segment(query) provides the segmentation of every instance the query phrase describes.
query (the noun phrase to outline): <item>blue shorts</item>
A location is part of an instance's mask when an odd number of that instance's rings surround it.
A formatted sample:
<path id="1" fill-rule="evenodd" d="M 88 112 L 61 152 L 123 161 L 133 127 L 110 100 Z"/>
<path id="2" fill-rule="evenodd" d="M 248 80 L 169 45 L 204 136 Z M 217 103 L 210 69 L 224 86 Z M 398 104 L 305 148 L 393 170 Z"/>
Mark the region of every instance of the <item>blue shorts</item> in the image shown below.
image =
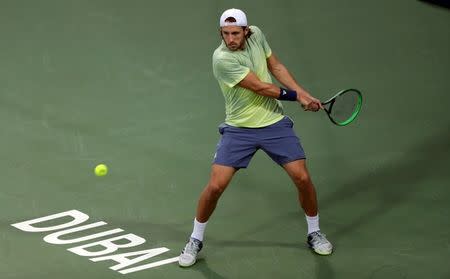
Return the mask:
<path id="1" fill-rule="evenodd" d="M 261 128 L 243 128 L 235 127 L 225 124 L 219 125 L 219 131 L 222 136 L 218 143 L 213 163 L 233 167 L 237 169 L 246 168 L 254 154 L 260 149 L 267 153 L 277 164 L 282 165 L 297 160 L 306 158 L 300 140 L 296 135 L 293 129 L 293 121 L 286 115 L 283 119 L 271 125 Z"/>

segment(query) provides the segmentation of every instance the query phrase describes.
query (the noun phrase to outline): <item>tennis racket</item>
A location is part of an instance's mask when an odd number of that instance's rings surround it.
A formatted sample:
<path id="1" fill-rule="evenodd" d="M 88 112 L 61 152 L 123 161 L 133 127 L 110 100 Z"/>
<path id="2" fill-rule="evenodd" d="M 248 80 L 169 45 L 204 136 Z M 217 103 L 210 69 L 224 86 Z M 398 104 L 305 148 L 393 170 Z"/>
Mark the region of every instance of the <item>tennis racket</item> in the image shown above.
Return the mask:
<path id="1" fill-rule="evenodd" d="M 339 126 L 344 126 L 349 124 L 355 120 L 359 113 L 361 109 L 362 105 L 362 95 L 360 91 L 356 89 L 346 89 L 339 92 L 328 100 L 322 103 L 322 105 L 330 120 L 335 124 Z"/>

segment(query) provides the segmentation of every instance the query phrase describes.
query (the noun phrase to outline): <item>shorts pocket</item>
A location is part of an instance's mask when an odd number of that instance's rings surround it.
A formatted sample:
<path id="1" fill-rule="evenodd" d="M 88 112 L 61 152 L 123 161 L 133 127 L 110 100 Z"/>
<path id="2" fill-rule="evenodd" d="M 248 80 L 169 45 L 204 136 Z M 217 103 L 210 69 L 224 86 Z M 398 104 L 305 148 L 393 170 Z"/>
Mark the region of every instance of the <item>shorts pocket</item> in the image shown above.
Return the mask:
<path id="1" fill-rule="evenodd" d="M 290 117 L 289 116 L 285 116 L 285 118 L 290 128 L 293 128 L 294 124 L 294 123 Z"/>
<path id="2" fill-rule="evenodd" d="M 223 123 L 219 125 L 218 129 L 220 134 L 223 135 L 223 134 L 225 130 L 225 129 L 228 125 L 224 123 Z"/>

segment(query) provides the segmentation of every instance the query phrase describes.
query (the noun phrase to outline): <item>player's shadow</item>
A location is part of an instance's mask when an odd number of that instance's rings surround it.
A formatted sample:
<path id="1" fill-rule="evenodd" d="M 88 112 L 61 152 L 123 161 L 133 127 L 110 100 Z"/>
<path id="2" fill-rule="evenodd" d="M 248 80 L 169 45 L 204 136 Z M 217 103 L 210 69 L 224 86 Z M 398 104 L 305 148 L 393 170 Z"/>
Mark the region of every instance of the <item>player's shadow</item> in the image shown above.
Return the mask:
<path id="1" fill-rule="evenodd" d="M 203 276 L 203 278 L 214 279 L 225 279 L 228 277 L 225 277 L 216 272 L 209 267 L 206 259 L 202 257 L 198 259 L 196 264 L 192 267 L 192 269 L 200 272 Z"/>
<path id="2" fill-rule="evenodd" d="M 323 256 L 315 255 L 315 254 L 311 256 L 313 256 L 315 260 L 316 264 L 316 278 L 323 279 L 331 279 L 335 278 L 335 274 L 333 269 L 331 265 L 330 264 L 330 258 L 327 256 Z M 311 252 L 312 254 L 315 252 Z"/>
<path id="3" fill-rule="evenodd" d="M 402 151 L 402 155 L 396 160 L 383 165 L 381 168 L 346 182 L 339 190 L 321 200 L 321 209 L 328 209 L 336 207 L 340 204 L 347 204 L 357 199 L 366 200 L 372 200 L 374 197 L 378 199 L 378 205 L 370 210 L 361 214 L 356 210 L 352 212 L 355 216 L 352 222 L 344 225 L 338 226 L 332 234 L 334 239 L 339 238 L 355 228 L 366 224 L 399 206 L 411 196 L 420 185 L 418 182 L 426 179 L 432 175 L 434 178 L 443 174 L 436 173 L 435 169 L 441 166 L 448 157 L 450 153 L 450 131 L 445 129 L 442 132 L 427 139 L 421 143 L 409 149 Z"/>
<path id="4" fill-rule="evenodd" d="M 256 247 L 254 248 L 265 247 L 276 247 L 294 249 L 302 249 L 307 250 L 306 245 L 303 245 L 298 242 L 293 243 L 278 241 L 256 240 L 217 240 L 211 239 L 208 235 L 208 243 L 220 247 L 234 247 L 249 248 Z"/>
<path id="5" fill-rule="evenodd" d="M 348 223 L 335 225 L 334 229 L 328 231 L 331 240 L 335 245 L 338 254 L 339 248 L 339 240 L 358 228 L 364 226 L 400 206 L 411 197 L 420 185 L 420 180 L 425 180 L 432 175 L 448 175 L 444 173 L 436 173 L 435 169 L 445 164 L 450 154 L 450 131 L 444 129 L 441 133 L 429 137 L 419 144 L 408 149 L 403 150 L 398 158 L 385 164 L 376 170 L 370 170 L 365 174 L 342 183 L 339 189 L 320 200 L 322 210 L 338 210 L 342 204 L 351 204 L 351 202 L 369 200 L 376 203 L 373 207 L 363 212 L 356 210 L 345 214 L 353 220 Z M 210 247 L 216 246 L 220 247 L 224 246 L 247 247 L 281 247 L 293 249 L 309 249 L 301 242 L 291 243 L 279 241 L 242 239 L 238 237 L 232 240 L 219 240 L 208 234 L 208 243 Z M 166 239 L 177 241 L 184 240 L 189 232 L 191 226 L 190 221 L 184 224 L 173 225 L 149 224 L 141 223 L 140 226 L 151 227 L 153 232 L 157 232 L 159 227 L 161 235 L 165 235 Z M 330 257 L 319 256 L 312 254 L 316 262 L 316 278 L 325 279 L 331 279 L 336 278 Z M 258 233 L 272 226 L 274 222 L 287 219 L 296 221 L 302 212 L 290 212 L 257 226 L 241 234 L 246 236 Z M 209 268 L 205 259 L 201 259 L 195 267 L 206 278 L 226 278 Z M 384 232 L 394 234 L 396 232 Z"/>
<path id="6" fill-rule="evenodd" d="M 339 204 L 348 204 L 355 200 L 361 199 L 366 200 L 375 197 L 378 199 L 378 205 L 369 210 L 362 213 L 357 210 L 348 213 L 353 215 L 353 221 L 349 223 L 337 226 L 330 232 L 332 242 L 339 244 L 339 239 L 347 235 L 352 231 L 369 223 L 400 206 L 411 196 L 420 185 L 418 181 L 425 180 L 433 174 L 433 177 L 439 176 L 433 171 L 447 160 L 450 153 L 450 131 L 445 129 L 440 133 L 430 137 L 419 144 L 407 150 L 402 151 L 402 156 L 395 161 L 387 164 L 375 171 L 353 179 L 347 182 L 337 191 L 321 200 L 321 209 L 325 209 L 329 210 L 339 206 Z M 321 257 L 315 257 L 317 265 L 316 278 L 327 279 L 334 278 L 332 269 L 328 260 Z M 339 250 L 339 246 L 335 244 L 337 252 Z"/>
<path id="7" fill-rule="evenodd" d="M 333 230 L 328 230 L 331 241 L 335 244 L 335 249 L 339 250 L 339 239 L 347 235 L 353 230 L 368 224 L 381 217 L 388 212 L 394 210 L 408 200 L 415 191 L 420 186 L 419 181 L 424 180 L 431 176 L 435 177 L 448 174 L 432 172 L 438 167 L 444 165 L 450 154 L 450 132 L 447 128 L 437 134 L 429 137 L 422 142 L 408 149 L 401 151 L 401 156 L 395 160 L 387 163 L 374 171 L 370 170 L 365 174 L 347 181 L 335 192 L 320 200 L 321 210 L 339 210 L 340 205 L 347 204 L 360 200 L 374 200 L 378 203 L 372 208 L 363 212 L 356 210 L 345 213 L 353 219 L 350 223 L 336 225 Z M 329 257 L 313 255 L 317 264 L 316 278 L 325 279 L 336 278 Z M 265 246 L 298 247 L 298 243 L 293 244 L 265 241 L 249 241 L 243 240 L 230 242 L 217 242 L 222 244 L 231 245 L 263 247 Z M 296 220 L 302 212 L 290 212 L 251 229 L 247 231 L 242 235 L 251 235 L 262 231 L 268 228 L 276 221 L 285 218 Z"/>
<path id="8" fill-rule="evenodd" d="M 424 2 L 428 4 L 433 6 L 440 7 L 448 9 L 450 9 L 450 1 L 446 0 L 419 0 L 420 2 Z"/>

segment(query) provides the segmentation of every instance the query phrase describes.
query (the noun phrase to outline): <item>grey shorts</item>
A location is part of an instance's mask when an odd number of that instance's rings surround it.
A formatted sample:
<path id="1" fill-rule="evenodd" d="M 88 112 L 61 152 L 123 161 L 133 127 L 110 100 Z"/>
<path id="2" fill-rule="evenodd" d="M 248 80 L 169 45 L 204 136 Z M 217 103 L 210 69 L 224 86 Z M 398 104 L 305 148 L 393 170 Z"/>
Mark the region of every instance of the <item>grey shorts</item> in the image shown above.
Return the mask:
<path id="1" fill-rule="evenodd" d="M 256 152 L 261 149 L 271 157 L 277 164 L 282 165 L 297 160 L 306 158 L 300 140 L 296 135 L 293 129 L 293 121 L 287 115 L 283 119 L 271 125 L 261 128 L 239 128 L 224 124 L 219 125 L 219 131 L 221 138 L 217 146 L 213 163 L 221 165 L 230 166 L 238 169 L 247 167 L 251 159 Z"/>

